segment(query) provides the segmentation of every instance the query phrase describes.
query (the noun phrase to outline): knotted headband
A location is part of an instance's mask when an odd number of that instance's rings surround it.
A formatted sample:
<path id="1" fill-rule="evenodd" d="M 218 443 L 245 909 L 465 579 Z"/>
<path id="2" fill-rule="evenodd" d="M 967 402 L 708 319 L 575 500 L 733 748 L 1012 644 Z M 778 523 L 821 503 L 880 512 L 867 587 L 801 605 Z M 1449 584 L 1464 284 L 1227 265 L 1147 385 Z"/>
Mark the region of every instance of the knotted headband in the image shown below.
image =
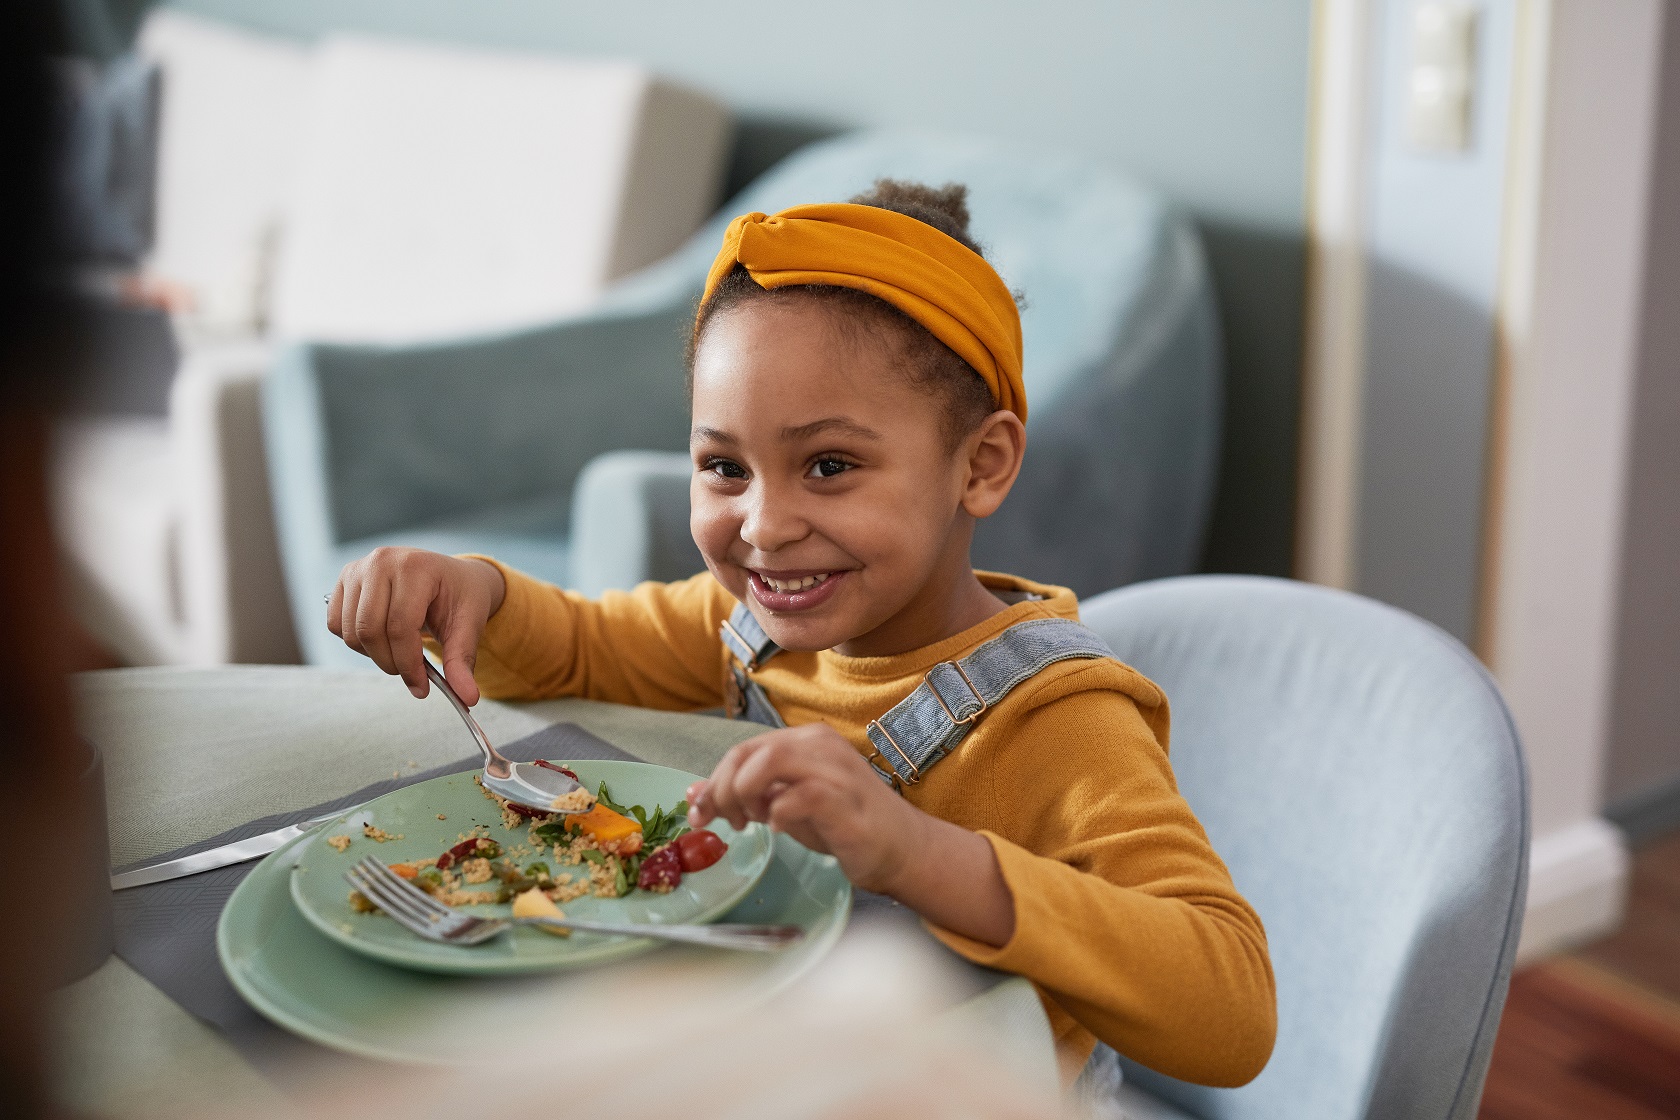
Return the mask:
<path id="1" fill-rule="evenodd" d="M 762 288 L 812 284 L 841 286 L 874 294 L 908 315 L 969 363 L 987 384 L 998 407 L 1026 419 L 1027 407 L 1022 377 L 1023 347 L 1018 308 L 1001 278 L 985 259 L 953 238 L 917 219 L 878 207 L 856 204 L 819 204 L 794 207 L 770 216 L 755 211 L 732 220 L 707 278 L 702 306 L 738 262 Z"/>

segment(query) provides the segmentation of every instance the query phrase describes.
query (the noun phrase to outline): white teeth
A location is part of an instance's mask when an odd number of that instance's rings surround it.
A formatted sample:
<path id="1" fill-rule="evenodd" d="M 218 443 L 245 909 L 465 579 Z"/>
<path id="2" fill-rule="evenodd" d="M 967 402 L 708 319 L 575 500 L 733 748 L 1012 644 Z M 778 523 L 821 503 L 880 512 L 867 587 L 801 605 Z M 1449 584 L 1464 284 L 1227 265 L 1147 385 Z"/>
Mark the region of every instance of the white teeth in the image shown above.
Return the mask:
<path id="1" fill-rule="evenodd" d="M 813 576 L 803 577 L 791 580 L 776 580 L 764 575 L 760 577 L 774 592 L 786 594 L 808 589 L 814 587 L 828 578 L 829 573 L 824 573 Z"/>

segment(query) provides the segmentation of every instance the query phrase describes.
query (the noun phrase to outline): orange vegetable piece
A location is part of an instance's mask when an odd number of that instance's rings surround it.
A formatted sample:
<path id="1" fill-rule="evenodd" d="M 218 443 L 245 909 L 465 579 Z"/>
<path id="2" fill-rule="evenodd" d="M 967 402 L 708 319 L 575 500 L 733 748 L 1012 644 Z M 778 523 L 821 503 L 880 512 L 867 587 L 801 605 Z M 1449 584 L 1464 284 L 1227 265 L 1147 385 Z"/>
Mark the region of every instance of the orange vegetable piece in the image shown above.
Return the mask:
<path id="1" fill-rule="evenodd" d="M 389 865 L 389 869 L 401 878 L 409 880 L 414 880 L 417 876 L 418 870 L 414 865 L 407 863 L 398 863 Z"/>
<path id="2" fill-rule="evenodd" d="M 604 846 L 613 845 L 633 850 L 640 845 L 625 844 L 633 834 L 639 839 L 641 831 L 641 825 L 634 819 L 615 812 L 598 803 L 586 812 L 565 817 L 565 827 L 569 830 L 580 830 L 594 838 Z"/>

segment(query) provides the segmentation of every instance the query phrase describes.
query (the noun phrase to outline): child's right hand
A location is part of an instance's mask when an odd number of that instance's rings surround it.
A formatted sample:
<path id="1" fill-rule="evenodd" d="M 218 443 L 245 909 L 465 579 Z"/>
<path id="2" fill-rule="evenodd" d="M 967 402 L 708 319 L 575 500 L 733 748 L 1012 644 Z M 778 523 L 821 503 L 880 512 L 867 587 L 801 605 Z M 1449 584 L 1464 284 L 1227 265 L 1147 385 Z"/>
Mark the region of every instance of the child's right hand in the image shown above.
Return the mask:
<path id="1" fill-rule="evenodd" d="M 432 635 L 442 647 L 444 677 L 465 704 L 475 704 L 480 695 L 472 673 L 479 639 L 490 617 L 500 608 L 507 588 L 499 570 L 480 560 L 460 559 L 416 548 L 382 547 L 345 566 L 327 604 L 327 627 L 352 649 L 369 657 L 386 673 L 400 675 L 415 697 L 424 698 L 429 692 L 422 642 L 423 633 Z"/>

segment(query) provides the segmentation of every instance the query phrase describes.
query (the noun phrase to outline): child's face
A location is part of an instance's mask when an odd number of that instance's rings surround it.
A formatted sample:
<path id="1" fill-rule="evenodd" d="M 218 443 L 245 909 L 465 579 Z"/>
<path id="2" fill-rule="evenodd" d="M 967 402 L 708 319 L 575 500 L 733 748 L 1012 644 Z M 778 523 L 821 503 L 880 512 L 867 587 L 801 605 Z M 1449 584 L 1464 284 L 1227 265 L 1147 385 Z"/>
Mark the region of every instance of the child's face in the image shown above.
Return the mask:
<path id="1" fill-rule="evenodd" d="M 920 645 L 919 631 L 940 626 L 941 590 L 962 576 L 972 581 L 967 552 L 972 534 L 970 448 L 949 449 L 941 425 L 942 398 L 894 369 L 895 345 L 837 329 L 831 312 L 810 299 L 738 306 L 715 317 L 705 330 L 694 361 L 691 449 L 696 471 L 691 487 L 691 530 L 714 576 L 750 609 L 776 644 L 791 650 L 841 649 L 859 655 L 898 653 Z"/>

